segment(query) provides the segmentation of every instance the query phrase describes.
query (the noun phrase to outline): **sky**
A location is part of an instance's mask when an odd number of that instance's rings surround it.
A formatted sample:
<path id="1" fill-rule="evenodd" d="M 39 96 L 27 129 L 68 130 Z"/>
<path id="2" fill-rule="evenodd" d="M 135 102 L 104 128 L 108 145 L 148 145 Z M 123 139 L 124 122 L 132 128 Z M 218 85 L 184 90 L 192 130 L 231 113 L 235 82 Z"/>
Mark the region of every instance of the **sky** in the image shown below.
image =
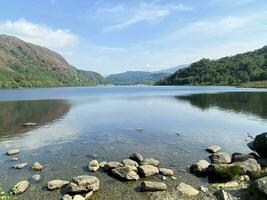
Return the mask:
<path id="1" fill-rule="evenodd" d="M 260 48 L 267 44 L 267 0 L 126 0 L 6 0 L 1 0 L 0 15 L 0 34 L 8 34 L 38 45 L 44 46 L 57 52 L 66 58 L 69 63 L 80 69 L 96 71 L 104 75 L 126 71 L 134 70 L 155 71 L 197 61 L 202 58 L 217 59 L 224 56 L 228 56 Z"/>

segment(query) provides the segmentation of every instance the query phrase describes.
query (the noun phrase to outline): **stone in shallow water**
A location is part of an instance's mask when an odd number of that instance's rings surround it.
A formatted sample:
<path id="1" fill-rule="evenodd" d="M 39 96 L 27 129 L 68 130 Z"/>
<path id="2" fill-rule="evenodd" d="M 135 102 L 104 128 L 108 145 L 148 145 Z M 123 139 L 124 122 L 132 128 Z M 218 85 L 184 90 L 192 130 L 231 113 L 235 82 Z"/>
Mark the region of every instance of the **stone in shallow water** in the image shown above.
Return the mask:
<path id="1" fill-rule="evenodd" d="M 139 165 L 137 162 L 131 159 L 124 159 L 123 161 L 122 159 L 122 164 L 125 166 L 131 166 L 138 167 Z"/>
<path id="2" fill-rule="evenodd" d="M 147 181 L 143 181 L 141 184 L 141 191 L 162 191 L 167 189 L 167 188 L 166 184 L 161 182 Z"/>
<path id="3" fill-rule="evenodd" d="M 158 168 L 152 165 L 143 165 L 138 167 L 138 172 L 141 176 L 146 177 L 154 175 L 159 173 L 159 172 Z"/>
<path id="4" fill-rule="evenodd" d="M 141 163 L 141 165 L 152 165 L 157 167 L 157 165 L 158 167 L 160 162 L 157 160 L 153 158 L 147 158 L 149 159 L 144 159 Z"/>
<path id="5" fill-rule="evenodd" d="M 20 153 L 20 150 L 18 149 L 10 149 L 12 150 L 8 150 L 6 153 L 6 155 L 10 156 L 15 155 Z"/>
<path id="6" fill-rule="evenodd" d="M 32 166 L 32 169 L 37 171 L 41 171 L 43 168 L 43 166 L 38 162 L 34 162 Z"/>
<path id="7" fill-rule="evenodd" d="M 130 156 L 130 160 L 131 159 L 135 161 L 140 164 L 143 160 L 144 160 L 142 155 L 140 153 L 136 152 L 134 153 Z"/>
<path id="8" fill-rule="evenodd" d="M 28 164 L 29 163 L 22 163 L 14 165 L 13 164 L 13 168 L 17 169 L 21 169 L 26 167 Z"/>
<path id="9" fill-rule="evenodd" d="M 120 168 L 112 169 L 112 175 L 113 175 L 120 180 L 125 181 L 129 181 L 133 180 L 135 181 L 139 179 L 139 175 L 129 167 L 118 167 Z"/>
<path id="10" fill-rule="evenodd" d="M 174 171 L 171 169 L 163 168 L 159 168 L 159 172 L 163 175 L 168 176 L 173 176 L 174 175 Z"/>
<path id="11" fill-rule="evenodd" d="M 72 178 L 72 181 L 73 182 L 69 183 L 68 191 L 71 193 L 80 193 L 84 192 L 97 191 L 99 188 L 99 179 L 96 177 L 95 176 L 81 175 L 82 176 L 77 176 Z"/>
<path id="12" fill-rule="evenodd" d="M 220 149 L 221 151 L 221 147 L 217 145 L 213 145 L 209 147 L 205 150 L 210 153 L 215 153 L 219 151 Z"/>
<path id="13" fill-rule="evenodd" d="M 207 172 L 208 166 L 211 164 L 205 160 L 201 160 L 196 163 L 192 165 L 191 164 L 190 171 L 191 173 L 198 174 L 205 174 Z"/>
<path id="14" fill-rule="evenodd" d="M 42 175 L 37 174 L 35 175 L 34 176 L 33 174 L 32 179 L 37 182 L 38 181 L 40 180 L 41 176 Z"/>
<path id="15" fill-rule="evenodd" d="M 17 161 L 19 159 L 17 157 L 13 157 L 12 159 L 11 157 L 11 161 Z"/>
<path id="16" fill-rule="evenodd" d="M 182 183 L 179 184 L 177 188 L 177 189 L 181 194 L 191 197 L 189 196 L 194 196 L 199 194 L 199 191 L 197 190 L 193 187 L 189 185 L 182 182 Z"/>
<path id="17" fill-rule="evenodd" d="M 30 184 L 29 183 L 27 180 L 23 180 L 25 181 L 21 181 L 16 184 L 12 189 L 11 192 L 12 190 L 12 194 L 17 195 L 22 193 L 26 191 L 28 188 Z"/>
<path id="18" fill-rule="evenodd" d="M 107 163 L 106 161 L 103 161 L 99 163 L 99 167 L 104 168 Z"/>
<path id="19" fill-rule="evenodd" d="M 212 163 L 219 164 L 226 164 L 231 163 L 231 157 L 228 153 L 224 152 L 220 152 L 216 153 L 212 155 L 209 156 L 210 159 Z"/>
<path id="20" fill-rule="evenodd" d="M 68 182 L 70 181 L 62 180 L 51 180 L 53 181 L 49 181 L 47 184 L 47 188 L 50 190 L 53 190 L 58 189 L 70 183 Z"/>
<path id="21" fill-rule="evenodd" d="M 88 166 L 88 169 L 93 172 L 97 171 L 99 168 L 99 164 L 97 160 L 94 160 L 90 161 L 90 162 Z"/>

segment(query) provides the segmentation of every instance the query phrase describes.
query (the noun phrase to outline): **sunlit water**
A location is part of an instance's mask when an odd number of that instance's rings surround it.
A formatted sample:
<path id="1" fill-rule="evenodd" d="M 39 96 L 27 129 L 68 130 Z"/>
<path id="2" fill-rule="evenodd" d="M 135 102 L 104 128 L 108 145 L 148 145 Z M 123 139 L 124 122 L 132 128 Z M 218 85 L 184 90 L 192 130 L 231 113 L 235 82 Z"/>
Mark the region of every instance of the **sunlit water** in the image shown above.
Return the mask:
<path id="1" fill-rule="evenodd" d="M 208 154 L 204 150 L 208 145 L 219 144 L 226 152 L 250 152 L 246 145 L 247 133 L 254 135 L 266 131 L 267 127 L 267 90 L 241 89 L 229 87 L 147 87 L 137 86 L 135 87 L 107 87 L 34 89 L 0 90 L 0 149 L 2 153 L 0 161 L 0 186 L 6 190 L 10 189 L 16 182 L 30 178 L 36 173 L 29 168 L 19 170 L 10 168 L 16 163 L 40 161 L 44 166 L 44 170 L 40 172 L 42 179 L 37 183 L 31 182 L 30 188 L 18 199 L 60 199 L 62 195 L 60 190 L 51 192 L 46 190 L 44 186 L 50 179 L 65 179 L 69 180 L 74 176 L 84 174 L 91 174 L 87 169 L 88 162 L 93 158 L 92 154 L 97 154 L 98 161 L 120 161 L 136 151 L 140 152 L 147 157 L 152 157 L 161 161 L 161 166 L 175 169 L 177 180 L 166 180 L 170 194 L 181 181 L 189 183 L 196 187 L 207 184 L 205 179 L 195 177 L 187 172 L 188 166 L 199 159 L 207 158 Z M 100 191 L 96 192 L 92 199 L 153 199 L 150 194 L 139 192 L 140 181 L 127 183 L 118 181 L 100 171 L 94 173 L 100 180 Z M 10 148 L 19 148 L 22 152 L 18 155 L 19 161 L 13 162 L 3 153 Z M 36 122 L 39 126 L 26 128 L 20 125 L 25 122 Z M 151 180 L 160 180 L 161 176 L 154 176 Z M 145 131 L 139 132 L 135 129 L 144 127 Z"/>

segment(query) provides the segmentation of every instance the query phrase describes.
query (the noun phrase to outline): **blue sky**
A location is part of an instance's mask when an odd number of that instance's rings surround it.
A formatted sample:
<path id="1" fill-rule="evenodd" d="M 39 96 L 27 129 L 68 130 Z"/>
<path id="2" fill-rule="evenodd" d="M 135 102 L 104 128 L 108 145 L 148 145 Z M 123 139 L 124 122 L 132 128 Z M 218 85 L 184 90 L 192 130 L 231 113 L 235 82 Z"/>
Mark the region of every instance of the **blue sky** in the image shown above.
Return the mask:
<path id="1" fill-rule="evenodd" d="M 97 71 L 105 75 L 130 70 L 144 70 L 149 71 L 158 70 L 196 61 L 204 57 L 213 59 L 259 48 L 267 44 L 267 0 L 261 0 L 131 0 L 38 0 L 1 0 L 0 15 L 0 33 L 16 36 L 24 40 L 50 48 L 62 54 L 70 63 L 78 68 Z"/>

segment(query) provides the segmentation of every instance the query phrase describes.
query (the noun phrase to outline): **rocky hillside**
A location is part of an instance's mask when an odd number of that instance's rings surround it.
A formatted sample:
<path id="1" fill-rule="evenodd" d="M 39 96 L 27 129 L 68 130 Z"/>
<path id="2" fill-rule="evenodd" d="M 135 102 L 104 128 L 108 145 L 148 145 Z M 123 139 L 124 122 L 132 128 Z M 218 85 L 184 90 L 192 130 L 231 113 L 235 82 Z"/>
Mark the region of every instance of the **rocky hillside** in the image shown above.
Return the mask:
<path id="1" fill-rule="evenodd" d="M 25 42 L 17 38 L 5 35 L 0 35 L 0 87 L 3 88 L 26 87 L 47 87 L 70 86 L 95 85 L 105 83 L 105 79 L 99 74 L 95 72 L 79 70 L 69 64 L 61 55 L 46 48 L 40 46 Z"/>

